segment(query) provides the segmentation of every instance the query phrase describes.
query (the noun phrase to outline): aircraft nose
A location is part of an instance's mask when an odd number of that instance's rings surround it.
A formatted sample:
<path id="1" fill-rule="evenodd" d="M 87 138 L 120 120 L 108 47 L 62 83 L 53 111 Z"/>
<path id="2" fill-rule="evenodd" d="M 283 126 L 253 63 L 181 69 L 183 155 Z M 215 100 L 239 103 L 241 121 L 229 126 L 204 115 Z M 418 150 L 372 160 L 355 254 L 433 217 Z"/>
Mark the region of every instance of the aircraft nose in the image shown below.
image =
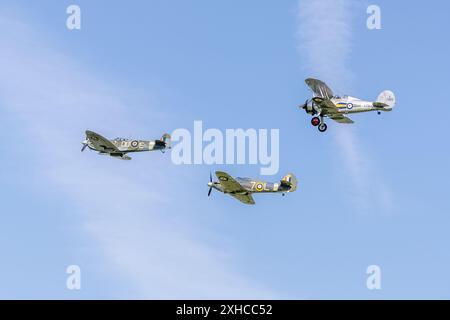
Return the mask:
<path id="1" fill-rule="evenodd" d="M 208 184 L 208 187 L 212 187 L 213 185 L 213 183 L 212 182 L 208 182 L 207 186 Z"/>

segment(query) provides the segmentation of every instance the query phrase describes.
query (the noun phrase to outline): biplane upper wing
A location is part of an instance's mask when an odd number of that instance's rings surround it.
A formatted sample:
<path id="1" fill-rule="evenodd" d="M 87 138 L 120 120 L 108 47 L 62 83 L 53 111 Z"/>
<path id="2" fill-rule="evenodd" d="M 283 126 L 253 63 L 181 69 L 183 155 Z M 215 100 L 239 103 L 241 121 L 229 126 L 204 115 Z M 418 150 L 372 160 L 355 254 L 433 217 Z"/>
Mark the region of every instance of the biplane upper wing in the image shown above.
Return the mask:
<path id="1" fill-rule="evenodd" d="M 320 98 L 330 99 L 334 96 L 332 91 L 323 81 L 316 79 L 310 78 L 306 78 L 305 82 L 307 85 L 313 92 L 316 97 L 322 97 Z"/>
<path id="2" fill-rule="evenodd" d="M 219 181 L 223 188 L 225 193 L 229 194 L 238 200 L 244 203 L 249 204 L 256 204 L 253 198 L 238 182 L 225 172 L 216 171 L 216 175 Z"/>
<path id="3" fill-rule="evenodd" d="M 86 132 L 86 136 L 89 141 L 97 151 L 109 153 L 120 153 L 120 151 L 112 142 L 100 135 L 92 131 L 87 130 Z"/>

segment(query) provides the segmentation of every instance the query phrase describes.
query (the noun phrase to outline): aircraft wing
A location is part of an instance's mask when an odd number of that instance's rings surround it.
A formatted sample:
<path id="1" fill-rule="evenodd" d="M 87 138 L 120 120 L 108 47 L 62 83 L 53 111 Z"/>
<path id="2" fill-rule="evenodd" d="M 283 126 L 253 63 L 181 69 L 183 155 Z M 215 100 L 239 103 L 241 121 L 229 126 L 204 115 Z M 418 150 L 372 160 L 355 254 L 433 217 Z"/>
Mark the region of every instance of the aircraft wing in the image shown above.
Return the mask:
<path id="1" fill-rule="evenodd" d="M 312 100 L 319 105 L 322 110 L 322 114 L 327 116 L 331 119 L 339 123 L 348 123 L 346 124 L 355 123 L 351 119 L 343 115 L 332 101 L 328 99 L 325 99 L 316 97 Z"/>
<path id="2" fill-rule="evenodd" d="M 251 194 L 229 194 L 232 196 L 236 199 L 246 204 L 255 204 L 255 202 Z"/>
<path id="3" fill-rule="evenodd" d="M 225 193 L 229 194 L 238 200 L 244 203 L 249 204 L 253 204 L 255 203 L 252 196 L 250 194 L 246 194 L 247 190 L 244 189 L 240 183 L 239 183 L 229 175 L 226 172 L 216 171 L 216 175 L 219 181 L 223 188 Z"/>
<path id="4" fill-rule="evenodd" d="M 349 118 L 344 116 L 345 115 L 340 114 L 338 115 L 329 115 L 329 118 L 339 123 L 343 123 L 350 124 L 355 122 Z"/>
<path id="5" fill-rule="evenodd" d="M 225 192 L 227 193 L 231 193 L 242 192 L 246 191 L 238 182 L 229 175 L 227 173 L 219 171 L 216 171 L 216 175 L 220 183 L 223 187 Z"/>
<path id="6" fill-rule="evenodd" d="M 305 82 L 307 85 L 313 92 L 316 97 L 322 97 L 320 98 L 330 99 L 334 96 L 332 91 L 323 81 L 316 79 L 310 78 L 306 78 Z"/>
<path id="7" fill-rule="evenodd" d="M 100 135 L 94 132 L 87 130 L 86 132 L 86 136 L 87 138 L 92 144 L 96 150 L 105 152 L 109 153 L 114 152 L 119 152 L 119 150 L 112 142 Z"/>

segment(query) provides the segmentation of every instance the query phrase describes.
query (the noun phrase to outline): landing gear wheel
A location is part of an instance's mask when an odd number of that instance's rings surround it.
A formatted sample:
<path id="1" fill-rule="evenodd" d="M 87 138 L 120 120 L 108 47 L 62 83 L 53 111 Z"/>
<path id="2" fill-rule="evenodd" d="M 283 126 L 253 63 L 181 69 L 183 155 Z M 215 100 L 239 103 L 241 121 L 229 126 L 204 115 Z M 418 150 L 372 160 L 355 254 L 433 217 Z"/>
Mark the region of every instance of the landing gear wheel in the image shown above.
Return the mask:
<path id="1" fill-rule="evenodd" d="M 318 127 L 318 130 L 321 132 L 325 132 L 327 129 L 327 125 L 325 123 L 321 123 Z"/>
<path id="2" fill-rule="evenodd" d="M 311 124 L 314 126 L 318 126 L 321 122 L 319 118 L 320 117 L 313 117 L 311 120 Z"/>

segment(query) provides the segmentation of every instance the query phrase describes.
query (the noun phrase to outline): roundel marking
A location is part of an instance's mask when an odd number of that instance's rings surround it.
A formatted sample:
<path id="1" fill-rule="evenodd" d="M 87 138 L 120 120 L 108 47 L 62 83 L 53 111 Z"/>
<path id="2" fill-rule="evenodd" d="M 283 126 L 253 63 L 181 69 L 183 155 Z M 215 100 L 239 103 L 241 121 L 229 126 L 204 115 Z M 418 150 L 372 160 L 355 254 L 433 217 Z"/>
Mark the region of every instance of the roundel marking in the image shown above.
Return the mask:
<path id="1" fill-rule="evenodd" d="M 262 191 L 264 187 L 262 183 L 261 182 L 257 182 L 255 185 L 255 189 L 258 191 Z"/>
<path id="2" fill-rule="evenodd" d="M 353 108 L 353 104 L 352 103 L 348 103 L 347 106 L 348 109 L 352 109 Z"/>
<path id="3" fill-rule="evenodd" d="M 135 148 L 136 147 L 138 146 L 138 141 L 135 140 L 131 142 L 131 146 Z"/>

